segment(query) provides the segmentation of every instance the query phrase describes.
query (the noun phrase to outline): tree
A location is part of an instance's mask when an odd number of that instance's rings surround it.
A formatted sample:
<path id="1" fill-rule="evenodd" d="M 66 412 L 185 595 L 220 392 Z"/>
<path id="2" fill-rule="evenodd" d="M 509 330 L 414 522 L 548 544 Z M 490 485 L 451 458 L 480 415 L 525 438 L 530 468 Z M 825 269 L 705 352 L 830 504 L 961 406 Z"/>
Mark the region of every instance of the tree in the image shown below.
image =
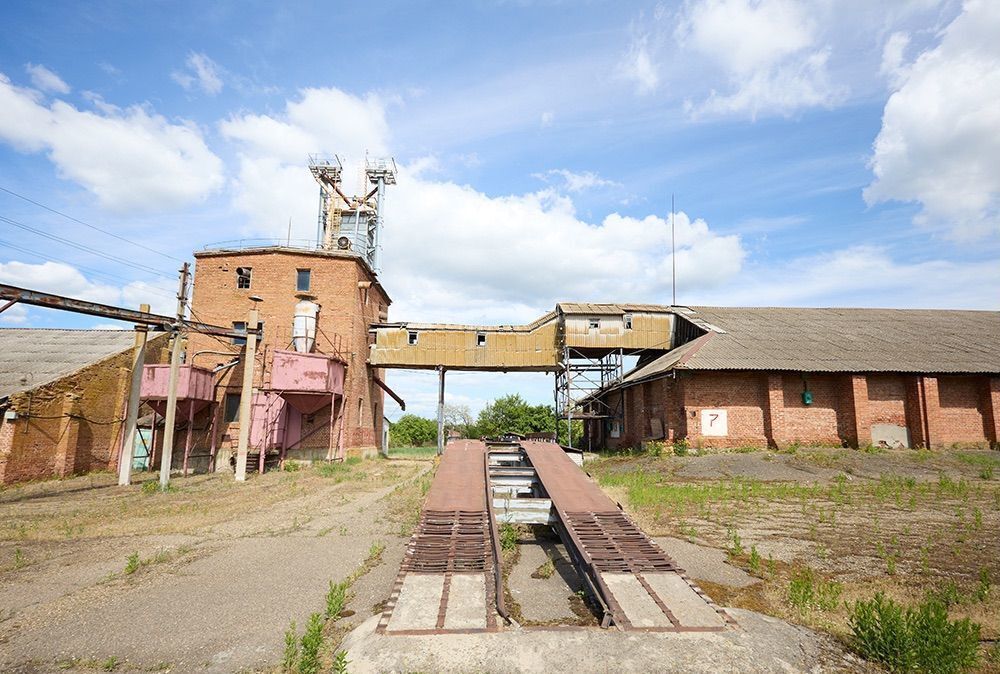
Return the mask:
<path id="1" fill-rule="evenodd" d="M 395 447 L 420 446 L 436 442 L 437 434 L 437 421 L 424 418 L 411 414 L 405 414 L 390 427 L 390 446 Z"/>
<path id="2" fill-rule="evenodd" d="M 473 417 L 467 405 L 445 404 L 443 412 L 444 416 L 444 424 L 446 430 L 457 430 L 465 437 L 474 437 L 469 432 L 473 425 Z"/>

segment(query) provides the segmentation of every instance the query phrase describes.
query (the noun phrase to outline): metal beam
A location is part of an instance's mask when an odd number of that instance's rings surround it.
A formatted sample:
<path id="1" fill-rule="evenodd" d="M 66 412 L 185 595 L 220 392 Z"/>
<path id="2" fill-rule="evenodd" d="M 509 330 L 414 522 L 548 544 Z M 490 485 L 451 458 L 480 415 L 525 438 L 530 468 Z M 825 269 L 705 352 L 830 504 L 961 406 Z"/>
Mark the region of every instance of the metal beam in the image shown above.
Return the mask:
<path id="1" fill-rule="evenodd" d="M 232 338 L 242 338 L 255 331 L 248 328 L 247 332 L 239 331 L 210 324 L 186 320 L 179 321 L 176 317 L 168 316 L 86 301 L 0 283 L 0 299 L 36 306 L 57 309 L 150 326 L 164 330 L 169 330 L 179 323 L 180 328 L 200 333 Z"/>

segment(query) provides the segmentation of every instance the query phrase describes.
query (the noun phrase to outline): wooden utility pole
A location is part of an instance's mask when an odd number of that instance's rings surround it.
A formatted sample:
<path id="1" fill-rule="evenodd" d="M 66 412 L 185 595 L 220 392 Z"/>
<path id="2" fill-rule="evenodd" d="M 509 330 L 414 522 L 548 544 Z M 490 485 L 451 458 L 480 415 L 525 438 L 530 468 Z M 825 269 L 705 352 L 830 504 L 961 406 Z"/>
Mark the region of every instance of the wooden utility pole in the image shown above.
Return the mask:
<path id="1" fill-rule="evenodd" d="M 251 403 L 253 388 L 257 339 L 258 312 L 255 308 L 248 313 L 246 342 L 243 369 L 243 380 L 240 404 L 238 452 L 235 473 L 235 480 L 245 482 L 249 439 L 251 427 Z M 331 407 L 331 415 L 333 411 Z"/>
<path id="2" fill-rule="evenodd" d="M 445 389 L 445 367 L 439 366 L 439 385 L 438 408 L 438 416 L 437 420 L 438 424 L 437 452 L 438 456 L 443 454 L 445 445 L 444 430 L 444 411 Z"/>
<path id="3" fill-rule="evenodd" d="M 160 470 L 160 488 L 165 491 L 169 484 L 175 430 L 177 391 L 180 364 L 183 348 L 182 334 L 180 328 L 183 322 L 187 303 L 187 292 L 189 269 L 189 264 L 185 262 L 182 266 L 180 273 L 176 322 L 173 328 L 173 341 L 171 356 L 164 434 Z"/>
<path id="4" fill-rule="evenodd" d="M 122 486 L 130 484 L 132 466 L 140 396 L 141 381 L 145 357 L 145 349 L 148 327 L 138 323 L 135 327 L 135 338 L 129 395 L 127 404 L 126 423 L 118 469 L 118 484 Z M 148 313 L 150 309 L 150 304 L 140 304 L 140 312 Z"/>

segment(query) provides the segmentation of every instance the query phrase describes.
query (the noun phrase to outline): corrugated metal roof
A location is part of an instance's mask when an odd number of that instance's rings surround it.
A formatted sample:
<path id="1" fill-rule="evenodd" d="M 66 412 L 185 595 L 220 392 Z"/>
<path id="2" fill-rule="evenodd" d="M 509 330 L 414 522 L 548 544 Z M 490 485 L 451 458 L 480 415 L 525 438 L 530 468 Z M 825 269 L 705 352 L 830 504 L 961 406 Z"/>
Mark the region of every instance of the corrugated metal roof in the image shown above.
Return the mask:
<path id="1" fill-rule="evenodd" d="M 683 316 L 715 329 L 694 348 L 690 343 L 674 350 L 627 376 L 625 381 L 632 383 L 660 375 L 672 369 L 707 370 L 775 370 L 813 372 L 902 372 L 940 374 L 1000 374 L 1000 312 L 986 311 L 830 308 L 746 308 L 690 307 L 692 314 Z"/>
<path id="2" fill-rule="evenodd" d="M 562 302 L 557 304 L 557 308 L 564 314 L 611 315 L 634 312 L 667 313 L 671 312 L 672 308 L 668 306 L 651 304 L 611 303 L 586 303 Z"/>
<path id="3" fill-rule="evenodd" d="M 2 328 L 0 332 L 0 397 L 6 397 L 14 393 L 29 390 L 63 377 L 89 364 L 130 348 L 134 343 L 134 333 L 129 330 L 89 330 Z"/>

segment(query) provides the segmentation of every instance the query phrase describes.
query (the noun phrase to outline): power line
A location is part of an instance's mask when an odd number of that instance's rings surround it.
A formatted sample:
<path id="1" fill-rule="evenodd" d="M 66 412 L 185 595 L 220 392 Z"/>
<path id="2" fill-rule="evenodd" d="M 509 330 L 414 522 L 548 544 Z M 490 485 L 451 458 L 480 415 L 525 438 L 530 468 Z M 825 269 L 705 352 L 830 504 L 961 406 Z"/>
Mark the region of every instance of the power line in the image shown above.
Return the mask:
<path id="1" fill-rule="evenodd" d="M 136 264 L 122 258 L 107 254 L 98 250 L 73 241 L 24 224 L 4 216 L 0 215 L 0 220 L 14 226 L 41 236 L 98 256 L 120 264 L 134 268 L 138 270 L 157 275 L 166 278 L 173 278 L 173 275 L 167 274 L 154 268 L 143 265 Z"/>
<path id="2" fill-rule="evenodd" d="M 70 261 L 45 254 L 4 241 L 0 239 L 0 246 L 32 255 L 42 259 L 69 265 L 79 270 L 88 272 L 93 275 L 98 275 L 113 280 L 126 283 L 133 283 L 138 282 L 133 279 L 129 279 L 75 263 Z M 151 286 L 147 286 L 146 291 L 164 296 L 173 298 L 174 294 L 162 290 Z"/>
<path id="3" fill-rule="evenodd" d="M 99 232 L 148 251 L 165 258 L 179 262 L 185 261 L 177 258 L 140 243 L 136 242 L 114 233 L 83 221 L 4 187 L 0 185 L 0 190 L 6 193 L 72 221 Z"/>

